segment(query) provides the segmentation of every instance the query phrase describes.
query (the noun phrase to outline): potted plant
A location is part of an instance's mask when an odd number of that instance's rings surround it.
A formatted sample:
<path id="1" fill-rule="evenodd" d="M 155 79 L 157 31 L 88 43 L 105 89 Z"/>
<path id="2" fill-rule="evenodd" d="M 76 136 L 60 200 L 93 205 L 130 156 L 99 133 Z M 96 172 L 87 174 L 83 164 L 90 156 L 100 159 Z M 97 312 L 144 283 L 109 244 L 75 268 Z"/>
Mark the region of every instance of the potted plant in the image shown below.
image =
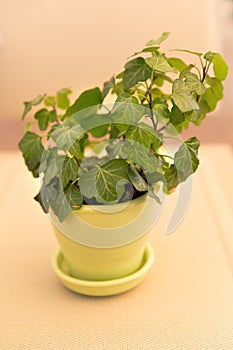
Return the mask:
<path id="1" fill-rule="evenodd" d="M 122 72 L 105 82 L 102 89 L 97 87 L 84 91 L 71 105 L 69 99 L 72 90 L 66 88 L 59 90 L 55 96 L 41 95 L 30 101 L 24 102 L 23 120 L 33 107 L 43 104 L 35 113 L 33 119 L 26 124 L 24 135 L 18 144 L 26 164 L 33 176 L 41 180 L 40 191 L 35 197 L 50 218 L 61 249 L 53 259 L 53 269 L 64 285 L 77 292 L 92 295 L 108 295 L 120 293 L 133 287 L 141 281 L 153 262 L 153 251 L 147 243 L 147 233 L 158 215 L 164 195 L 169 194 L 197 170 L 199 164 L 198 153 L 200 142 L 195 136 L 183 142 L 179 137 L 180 145 L 171 155 L 166 151 L 167 140 L 176 140 L 183 128 L 188 128 L 190 124 L 200 125 L 205 116 L 216 108 L 218 101 L 223 98 L 223 81 L 227 74 L 227 65 L 219 53 L 209 51 L 204 54 L 187 50 L 175 50 L 191 54 L 198 63 L 187 63 L 179 57 L 174 56 L 174 50 L 169 56 L 161 51 L 161 43 L 167 38 L 169 33 L 163 33 L 159 39 L 149 41 L 143 49 L 129 58 Z M 108 96 L 114 97 L 113 103 L 105 103 Z"/>

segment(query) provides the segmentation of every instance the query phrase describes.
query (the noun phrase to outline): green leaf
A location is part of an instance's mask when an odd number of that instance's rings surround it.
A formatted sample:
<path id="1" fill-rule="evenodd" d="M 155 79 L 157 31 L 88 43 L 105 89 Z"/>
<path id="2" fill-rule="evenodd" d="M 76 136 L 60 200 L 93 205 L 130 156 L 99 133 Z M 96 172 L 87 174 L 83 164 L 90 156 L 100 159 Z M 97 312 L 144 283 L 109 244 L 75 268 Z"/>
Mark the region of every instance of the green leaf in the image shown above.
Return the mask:
<path id="1" fill-rule="evenodd" d="M 96 180 L 96 186 L 98 193 L 103 200 L 109 202 L 116 201 L 119 197 L 119 191 L 122 195 L 124 191 L 124 186 L 127 181 L 128 183 L 128 170 L 129 166 L 124 160 L 120 159 L 114 159 L 107 162 L 102 166 L 98 170 Z"/>
<path id="2" fill-rule="evenodd" d="M 161 200 L 160 199 L 156 194 L 156 190 L 153 186 L 149 186 L 148 190 L 149 196 L 153 198 L 158 204 L 161 204 Z"/>
<path id="3" fill-rule="evenodd" d="M 211 62 L 214 58 L 215 58 L 216 54 L 215 52 L 208 51 L 204 56 L 204 57 L 206 60 Z"/>
<path id="4" fill-rule="evenodd" d="M 156 171 L 156 170 L 158 166 L 158 162 L 157 158 L 142 145 L 135 141 L 131 140 L 124 140 L 123 145 L 120 150 L 120 152 L 119 156 L 124 159 L 129 160 L 135 164 L 150 172 Z"/>
<path id="5" fill-rule="evenodd" d="M 199 108 L 200 115 L 197 121 L 194 121 L 194 124 L 198 126 L 199 125 L 200 125 L 202 121 L 205 117 L 208 112 L 210 112 L 210 108 L 207 103 L 206 101 L 201 99 L 199 102 L 199 104 L 200 110 Z"/>
<path id="6" fill-rule="evenodd" d="M 118 123 L 118 128 L 119 126 L 120 130 L 125 128 L 123 124 L 130 124 L 128 125 L 136 124 L 145 114 L 145 109 L 143 106 L 139 105 L 137 98 L 126 93 L 124 93 L 119 96 L 116 101 L 113 108 L 111 117 L 112 117 L 113 122 Z"/>
<path id="7" fill-rule="evenodd" d="M 44 148 L 42 144 L 42 138 L 38 135 L 28 130 L 19 143 L 19 148 L 23 154 L 24 159 L 26 164 L 28 168 L 32 173 L 34 177 L 39 177 L 39 170 L 41 158 L 44 151 Z"/>
<path id="8" fill-rule="evenodd" d="M 108 143 L 106 147 L 106 151 L 109 157 L 112 158 L 122 158 L 122 149 L 124 146 L 125 140 L 123 139 L 117 138 L 119 139 L 115 139 L 115 136 L 113 139 L 108 141 Z"/>
<path id="9" fill-rule="evenodd" d="M 144 123 L 139 123 L 138 125 L 134 126 L 130 126 L 125 135 L 126 140 L 127 139 L 136 141 L 144 146 L 149 150 L 151 146 L 152 140 L 152 133 L 144 128 L 143 129 L 143 124 L 147 125 Z"/>
<path id="10" fill-rule="evenodd" d="M 90 131 L 91 134 L 95 137 L 101 137 L 105 135 L 108 131 L 109 126 L 112 121 L 111 116 L 108 114 L 98 114 L 94 113 L 94 114 L 87 116 L 79 121 L 81 127 L 86 131 Z"/>
<path id="11" fill-rule="evenodd" d="M 46 187 L 51 181 L 54 178 L 58 175 L 62 168 L 65 157 L 64 155 L 59 155 L 58 152 L 58 148 L 56 147 L 51 147 L 53 148 L 49 148 L 43 152 L 43 155 L 41 159 L 40 170 L 40 172 L 44 172 L 43 183 Z"/>
<path id="12" fill-rule="evenodd" d="M 104 136 L 108 133 L 109 125 L 101 125 L 103 126 L 99 126 L 94 128 L 90 130 L 91 135 L 96 138 L 99 138 Z"/>
<path id="13" fill-rule="evenodd" d="M 82 138 L 75 141 L 69 150 L 70 155 L 71 154 L 80 160 L 82 160 L 83 156 L 84 156 L 83 154 L 86 143 L 88 139 L 88 135 L 86 133 Z"/>
<path id="14" fill-rule="evenodd" d="M 102 95 L 103 101 L 107 95 L 108 95 L 109 91 L 113 88 L 115 84 L 115 80 L 114 75 L 111 79 L 105 82 L 104 83 L 102 91 Z"/>
<path id="15" fill-rule="evenodd" d="M 159 53 L 158 48 L 159 50 L 159 46 L 150 46 L 152 47 L 147 47 L 142 50 L 138 52 L 135 52 L 131 57 L 135 56 L 142 53 L 147 53 L 149 52 L 153 54 L 154 55 L 158 55 Z"/>
<path id="16" fill-rule="evenodd" d="M 83 201 L 83 197 L 79 189 L 73 184 L 71 184 L 67 189 L 65 192 L 65 195 L 68 203 L 70 207 L 73 210 L 79 209 L 82 205 Z"/>
<path id="17" fill-rule="evenodd" d="M 215 95 L 212 89 L 213 88 L 207 88 L 205 92 L 206 93 L 202 95 L 202 100 L 206 101 L 207 105 L 208 104 L 210 111 L 216 110 L 215 109 L 217 105 L 218 100 Z"/>
<path id="18" fill-rule="evenodd" d="M 34 198 L 34 200 L 38 202 L 41 206 L 41 207 L 45 213 L 48 213 L 49 211 L 49 205 L 48 201 L 44 201 L 40 191 Z"/>
<path id="19" fill-rule="evenodd" d="M 39 95 L 34 99 L 33 100 L 24 102 L 24 107 L 25 105 L 22 117 L 22 119 L 23 121 L 25 117 L 32 108 L 34 106 L 36 106 L 40 104 L 43 100 L 45 96 L 45 94 L 43 95 Z"/>
<path id="20" fill-rule="evenodd" d="M 148 66 L 152 68 L 155 71 L 164 73 L 168 72 L 172 72 L 177 73 L 177 70 L 169 64 L 167 60 L 161 55 L 157 56 L 155 56 L 146 58 L 145 60 Z"/>
<path id="21" fill-rule="evenodd" d="M 203 54 L 199 52 L 189 50 L 185 49 L 173 49 L 172 51 L 184 52 L 193 54 L 194 55 L 201 57 Z"/>
<path id="22" fill-rule="evenodd" d="M 45 184 L 45 183 L 43 178 L 43 182 L 39 192 L 34 198 L 37 202 L 39 202 L 42 208 L 47 214 L 48 210 L 49 212 L 50 200 L 54 200 L 58 197 L 59 193 L 60 183 L 59 185 L 59 180 L 57 176 L 54 176 L 49 183 Z"/>
<path id="23" fill-rule="evenodd" d="M 73 209 L 68 201 L 65 193 L 58 178 L 59 177 L 54 177 L 49 184 L 45 186 L 43 184 L 40 193 L 40 204 L 45 207 L 49 208 L 50 207 L 58 218 L 61 223 L 70 213 L 71 213 Z"/>
<path id="24" fill-rule="evenodd" d="M 24 135 L 27 131 L 31 131 L 33 125 L 33 121 L 30 121 L 26 123 L 24 127 Z"/>
<path id="25" fill-rule="evenodd" d="M 174 104 L 171 110 L 170 120 L 170 124 L 171 123 L 175 126 L 176 126 L 184 122 L 185 118 L 184 119 L 184 115 L 176 105 Z"/>
<path id="26" fill-rule="evenodd" d="M 170 34 L 169 32 L 163 32 L 161 36 L 156 40 L 151 40 L 146 43 L 146 46 L 152 46 L 152 45 L 156 46 L 160 46 L 161 43 L 167 39 Z"/>
<path id="27" fill-rule="evenodd" d="M 189 112 L 186 112 L 185 115 L 185 119 L 194 123 L 198 121 L 200 119 L 201 113 L 200 109 L 198 110 L 193 110 Z"/>
<path id="28" fill-rule="evenodd" d="M 115 84 L 113 88 L 112 89 L 112 94 L 116 94 L 118 96 L 124 93 L 124 87 L 122 81 L 118 82 L 120 83 Z"/>
<path id="29" fill-rule="evenodd" d="M 50 129 L 47 133 L 47 139 L 48 141 L 51 137 L 54 131 L 61 128 L 60 122 L 59 124 L 55 123 L 57 124 L 53 124 Z"/>
<path id="30" fill-rule="evenodd" d="M 175 154 L 174 159 L 174 163 L 178 173 L 178 178 L 180 183 L 186 180 L 188 176 L 189 176 L 195 172 L 199 164 L 199 160 L 197 156 L 199 145 L 200 147 L 200 143 L 199 140 L 195 137 L 193 137 L 184 142 Z"/>
<path id="31" fill-rule="evenodd" d="M 125 71 L 123 77 L 123 84 L 126 89 L 129 89 L 134 86 L 139 82 L 145 81 L 149 78 L 150 78 L 152 71 L 145 62 L 144 58 L 140 57 L 138 57 L 128 62 L 125 66 Z"/>
<path id="32" fill-rule="evenodd" d="M 116 126 L 116 124 L 111 124 L 111 126 L 109 134 L 110 139 L 114 139 L 117 138 L 120 133 L 120 131 Z"/>
<path id="33" fill-rule="evenodd" d="M 172 58 L 168 58 L 167 60 L 170 65 L 175 68 L 180 72 L 181 72 L 185 69 L 187 68 L 187 64 L 182 60 L 178 58 L 174 57 L 170 57 Z"/>
<path id="34" fill-rule="evenodd" d="M 139 125 L 129 127 L 125 135 L 125 138 L 131 140 L 137 141 L 137 142 L 145 147 L 149 150 L 150 149 L 152 144 L 153 144 L 156 149 L 161 145 L 161 141 L 158 136 L 157 134 L 156 136 L 154 129 L 150 126 L 147 124 L 143 122 L 142 122 L 138 124 Z"/>
<path id="35" fill-rule="evenodd" d="M 164 182 L 165 180 L 163 172 L 164 171 L 160 168 L 158 168 L 158 171 L 154 171 L 150 173 L 151 172 L 146 172 L 145 174 L 148 184 L 152 187 L 159 182 Z"/>
<path id="36" fill-rule="evenodd" d="M 165 184 L 164 189 L 165 193 L 169 194 L 170 193 L 177 187 L 179 183 L 178 174 L 175 166 L 172 164 L 165 172 L 164 176 L 165 180 Z"/>
<path id="37" fill-rule="evenodd" d="M 180 79 L 181 81 L 184 77 L 185 79 L 186 74 L 190 72 L 195 66 L 192 64 L 188 65 L 180 74 L 179 80 Z"/>
<path id="38" fill-rule="evenodd" d="M 154 80 L 154 84 L 160 87 L 164 84 L 164 79 L 160 76 L 155 79 Z"/>
<path id="39" fill-rule="evenodd" d="M 36 112 L 35 116 L 33 117 L 38 120 L 38 124 L 41 131 L 46 130 L 49 124 L 49 122 L 52 122 L 56 120 L 56 115 L 55 111 L 50 111 L 45 108 L 43 108 Z"/>
<path id="40" fill-rule="evenodd" d="M 100 158 L 96 156 L 92 156 L 90 157 L 85 157 L 82 161 L 81 167 L 79 171 L 81 172 L 83 171 L 81 170 L 90 172 L 89 171 L 94 169 L 98 169 L 98 166 L 100 166 L 104 164 L 107 159 L 106 157 L 102 157 Z"/>
<path id="41" fill-rule="evenodd" d="M 79 184 L 81 192 L 85 197 L 90 198 L 94 197 L 100 202 L 111 202 L 115 201 L 121 197 L 124 191 L 124 186 L 127 181 L 128 183 L 128 170 L 129 166 L 124 160 L 120 159 L 113 159 L 106 162 L 102 165 L 95 164 L 94 167 L 86 172 L 80 169 L 79 177 L 80 175 Z"/>
<path id="42" fill-rule="evenodd" d="M 199 103 L 199 110 L 194 110 L 186 113 L 185 115 L 185 119 L 192 122 L 196 125 L 200 125 L 201 121 L 205 118 L 206 114 L 210 111 L 210 109 L 208 105 L 205 100 L 200 100 Z"/>
<path id="43" fill-rule="evenodd" d="M 148 186 L 146 182 L 143 178 L 138 172 L 135 167 L 136 166 L 130 165 L 129 171 L 129 175 L 128 175 L 131 182 L 138 192 L 143 192 L 148 190 Z"/>
<path id="44" fill-rule="evenodd" d="M 172 96 L 175 103 L 182 112 L 187 112 L 195 109 L 199 109 L 199 106 L 197 102 L 188 88 L 185 81 L 180 80 L 178 79 L 174 81 L 173 88 L 173 92 Z"/>
<path id="45" fill-rule="evenodd" d="M 74 124 L 73 126 L 69 126 L 69 124 L 64 122 L 63 124 L 58 127 L 52 132 L 51 137 L 57 144 L 58 148 L 60 149 L 69 150 L 75 142 L 78 139 L 82 138 L 85 133 L 85 131 L 81 128 L 79 124 Z"/>
<path id="46" fill-rule="evenodd" d="M 216 53 L 216 54 L 212 62 L 213 62 L 213 68 L 215 76 L 218 80 L 222 81 L 226 79 L 228 71 L 228 66 L 220 54 L 221 53 Z"/>
<path id="47" fill-rule="evenodd" d="M 96 183 L 96 179 L 98 170 L 98 166 L 96 164 L 96 158 L 98 157 L 92 157 L 90 158 L 94 160 L 94 164 L 90 164 L 90 167 L 85 166 L 82 161 L 82 168 L 80 168 L 79 173 L 79 187 L 81 192 L 84 198 L 85 197 L 89 198 L 97 197 Z M 86 159 L 87 158 L 83 159 L 86 160 Z"/>
<path id="48" fill-rule="evenodd" d="M 221 81 L 216 78 L 210 77 L 212 78 L 208 77 L 206 79 L 207 84 L 211 87 L 211 90 L 215 96 L 217 100 L 221 100 L 223 97 L 223 85 Z"/>
<path id="49" fill-rule="evenodd" d="M 169 119 L 170 115 L 170 110 L 169 112 L 168 106 L 166 102 L 161 102 L 161 99 L 157 99 L 153 101 L 153 110 L 155 115 L 159 122 L 163 122 L 168 119 Z"/>
<path id="50" fill-rule="evenodd" d="M 45 106 L 49 107 L 57 105 L 56 104 L 56 97 L 54 96 L 47 96 L 44 98 L 44 102 Z"/>
<path id="51" fill-rule="evenodd" d="M 122 79 L 123 77 L 124 71 L 123 71 L 119 73 L 115 76 L 116 78 L 117 79 Z"/>
<path id="52" fill-rule="evenodd" d="M 55 199 L 50 199 L 49 203 L 52 209 L 56 215 L 59 219 L 60 222 L 64 221 L 68 215 L 72 212 L 72 208 L 69 204 L 66 197 L 65 193 L 62 191 L 60 191 L 58 195 Z"/>
<path id="53" fill-rule="evenodd" d="M 77 99 L 74 103 L 74 104 L 69 107 L 63 117 L 63 119 L 67 118 L 80 111 L 89 107 L 93 107 L 92 108 L 88 110 L 92 112 L 91 113 L 97 112 L 98 109 L 100 105 L 103 101 L 102 93 L 98 87 L 92 89 L 84 91 Z"/>
<path id="54" fill-rule="evenodd" d="M 196 74 L 189 72 L 187 72 L 184 77 L 185 79 L 186 86 L 189 91 L 195 92 L 199 95 L 200 95 L 204 94 L 205 90 L 205 87 Z"/>
<path id="55" fill-rule="evenodd" d="M 56 95 L 56 100 L 58 108 L 63 109 L 65 109 L 64 110 L 68 108 L 70 103 L 69 100 L 68 95 L 72 93 L 72 91 L 68 88 L 63 88 L 58 91 Z"/>
<path id="56" fill-rule="evenodd" d="M 151 92 L 152 94 L 152 99 L 154 104 L 154 100 L 158 98 L 160 98 L 158 99 L 162 98 L 163 94 L 161 90 L 157 88 L 153 88 Z"/>
<path id="57" fill-rule="evenodd" d="M 40 191 L 42 200 L 43 200 L 45 206 L 49 205 L 49 201 L 51 200 L 55 200 L 58 196 L 61 191 L 63 194 L 63 190 L 60 185 L 61 185 L 58 177 L 56 176 L 54 177 L 53 177 L 49 183 L 45 185 L 44 182 L 44 180 Z"/>
<path id="58" fill-rule="evenodd" d="M 62 170 L 62 183 L 64 188 L 70 181 L 73 182 L 78 176 L 78 166 L 74 158 L 75 157 L 65 157 Z"/>

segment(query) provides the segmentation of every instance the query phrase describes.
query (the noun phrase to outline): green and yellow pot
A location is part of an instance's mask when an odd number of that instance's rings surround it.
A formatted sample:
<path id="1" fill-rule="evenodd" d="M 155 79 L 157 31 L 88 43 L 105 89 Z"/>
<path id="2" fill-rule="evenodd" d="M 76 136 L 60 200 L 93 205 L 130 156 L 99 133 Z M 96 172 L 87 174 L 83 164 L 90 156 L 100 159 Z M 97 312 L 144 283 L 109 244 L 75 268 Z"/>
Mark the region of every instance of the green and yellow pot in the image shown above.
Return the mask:
<path id="1" fill-rule="evenodd" d="M 150 268 L 154 260 L 154 255 L 151 247 L 148 243 L 148 234 L 158 216 L 160 209 L 158 204 L 146 194 L 129 202 L 110 205 L 83 205 L 81 209 L 75 211 L 71 214 L 61 223 L 54 214 L 50 211 L 50 217 L 60 248 L 56 253 L 52 262 L 54 272 L 63 284 L 68 288 L 82 294 L 97 296 L 111 295 L 124 292 L 138 285 L 143 279 Z"/>

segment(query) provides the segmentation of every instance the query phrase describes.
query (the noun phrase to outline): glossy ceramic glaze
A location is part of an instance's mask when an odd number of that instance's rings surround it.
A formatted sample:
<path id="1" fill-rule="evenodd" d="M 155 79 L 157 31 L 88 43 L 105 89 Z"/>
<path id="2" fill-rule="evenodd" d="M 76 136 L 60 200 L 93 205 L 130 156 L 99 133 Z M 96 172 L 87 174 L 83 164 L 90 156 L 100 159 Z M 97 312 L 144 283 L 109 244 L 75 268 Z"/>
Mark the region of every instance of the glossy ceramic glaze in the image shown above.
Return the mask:
<path id="1" fill-rule="evenodd" d="M 147 244 L 144 251 L 143 260 L 141 265 L 139 269 L 135 272 L 122 278 L 104 281 L 91 281 L 78 279 L 73 277 L 69 275 L 69 270 L 67 264 L 61 251 L 57 251 L 52 260 L 52 265 L 54 272 L 63 285 L 69 289 L 75 292 L 86 295 L 93 296 L 108 296 L 117 294 L 125 292 L 135 287 L 142 282 L 152 265 L 154 261 L 154 255 L 153 250 L 149 244 Z"/>
<path id="2" fill-rule="evenodd" d="M 88 206 L 84 206 L 73 214 L 73 218 L 68 218 L 64 224 L 52 221 L 53 227 L 69 272 L 69 275 L 78 279 L 93 281 L 104 281 L 118 279 L 131 274 L 138 270 L 142 264 L 147 238 L 147 231 L 145 223 L 151 215 L 150 211 L 154 208 L 147 204 L 148 196 L 143 196 L 130 202 L 129 205 L 101 206 L 101 210 Z M 108 246 L 101 247 L 97 241 L 96 245 L 92 241 L 92 245 L 80 242 L 77 237 L 81 226 L 82 234 L 86 232 L 87 237 L 92 231 L 94 237 L 98 238 L 104 234 L 108 241 Z M 117 244 L 115 239 L 119 233 L 123 236 L 123 240 Z M 75 237 L 70 235 L 71 231 L 78 234 Z M 146 205 L 150 208 L 146 210 Z"/>

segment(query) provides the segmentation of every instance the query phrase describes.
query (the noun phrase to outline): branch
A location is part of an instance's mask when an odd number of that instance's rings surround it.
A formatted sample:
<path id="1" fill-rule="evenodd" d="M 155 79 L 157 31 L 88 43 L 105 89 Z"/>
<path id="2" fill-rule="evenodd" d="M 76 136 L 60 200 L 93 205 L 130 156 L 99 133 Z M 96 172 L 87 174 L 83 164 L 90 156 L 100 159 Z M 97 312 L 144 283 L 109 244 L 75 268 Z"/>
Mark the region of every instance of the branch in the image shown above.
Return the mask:
<path id="1" fill-rule="evenodd" d="M 171 122 L 167 122 L 166 124 L 161 127 L 161 128 L 157 130 L 159 132 L 165 129 L 170 123 Z"/>
<path id="2" fill-rule="evenodd" d="M 152 102 L 152 93 L 151 91 L 155 77 L 153 75 L 153 71 L 152 74 L 150 86 L 147 85 L 147 93 L 149 97 L 149 98 L 148 102 L 150 110 L 150 118 L 152 122 L 154 130 L 157 131 L 157 126 L 158 122 L 156 121 L 155 123 L 154 116 Z"/>

